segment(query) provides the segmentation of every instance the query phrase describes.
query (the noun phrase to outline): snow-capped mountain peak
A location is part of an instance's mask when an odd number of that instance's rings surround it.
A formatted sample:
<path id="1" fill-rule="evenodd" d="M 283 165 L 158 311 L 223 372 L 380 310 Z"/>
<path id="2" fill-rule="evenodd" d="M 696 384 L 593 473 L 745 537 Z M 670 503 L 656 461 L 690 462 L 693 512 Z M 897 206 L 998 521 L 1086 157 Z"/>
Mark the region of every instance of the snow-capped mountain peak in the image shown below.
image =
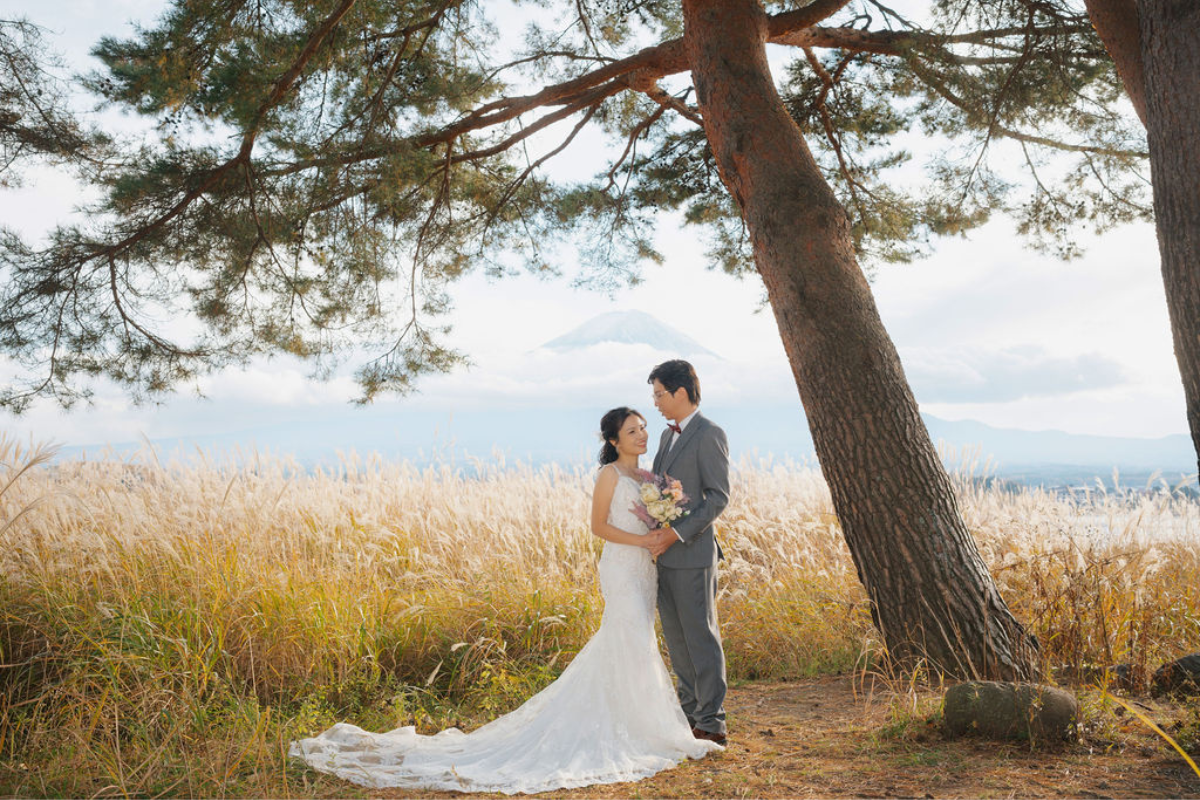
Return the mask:
<path id="1" fill-rule="evenodd" d="M 541 348 L 556 351 L 576 350 L 605 342 L 648 345 L 662 352 L 680 356 L 692 356 L 701 355 L 717 357 L 714 353 L 694 340 L 651 315 L 640 311 L 615 311 L 596 316 L 563 335 L 545 343 Z"/>

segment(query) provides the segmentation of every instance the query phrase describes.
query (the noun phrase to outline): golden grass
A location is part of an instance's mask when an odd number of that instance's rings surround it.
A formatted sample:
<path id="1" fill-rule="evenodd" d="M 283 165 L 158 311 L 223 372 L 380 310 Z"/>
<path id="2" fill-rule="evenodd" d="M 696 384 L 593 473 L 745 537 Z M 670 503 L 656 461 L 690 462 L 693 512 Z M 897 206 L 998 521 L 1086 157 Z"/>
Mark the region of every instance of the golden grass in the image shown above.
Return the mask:
<path id="1" fill-rule="evenodd" d="M 0 792 L 22 794 L 304 794 L 306 776 L 283 758 L 287 741 L 347 718 L 373 729 L 484 719 L 514 706 L 555 676 L 593 632 L 602 610 L 594 571 L 600 543 L 586 528 L 591 470 L 477 466 L 478 475 L 346 456 L 334 471 L 307 474 L 289 459 L 253 454 L 241 468 L 232 460 L 162 465 L 153 458 L 44 464 L 45 452 L 0 437 L 0 755 Z M 1200 647 L 1200 566 L 1194 545 L 1200 506 L 1166 490 L 1131 500 L 1101 493 L 1071 501 L 1033 490 L 1012 494 L 982 487 L 967 470 L 955 478 L 965 515 L 1010 604 L 1040 637 L 1050 663 L 1081 671 L 1125 661 L 1143 668 Z M 725 557 L 720 605 L 731 679 L 795 677 L 846 671 L 877 648 L 867 606 L 818 471 L 762 461 L 736 469 L 732 503 L 720 522 Z"/>

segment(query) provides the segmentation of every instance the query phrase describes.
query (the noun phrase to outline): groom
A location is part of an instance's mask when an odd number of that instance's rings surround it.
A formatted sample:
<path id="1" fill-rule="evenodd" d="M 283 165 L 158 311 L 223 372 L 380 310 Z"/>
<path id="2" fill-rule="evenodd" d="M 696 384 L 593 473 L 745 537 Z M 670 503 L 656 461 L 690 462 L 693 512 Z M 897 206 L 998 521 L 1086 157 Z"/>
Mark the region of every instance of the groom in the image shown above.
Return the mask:
<path id="1" fill-rule="evenodd" d="M 700 385 L 693 366 L 685 360 L 671 360 L 656 366 L 649 375 L 656 407 L 670 424 L 663 434 L 653 464 L 653 472 L 678 479 L 689 498 L 689 514 L 676 521 L 672 527 L 651 532 L 655 539 L 650 545 L 650 553 L 658 558 L 658 611 L 677 681 L 678 698 L 696 737 L 726 744 L 726 727 L 723 703 L 726 691 L 725 663 L 716 609 L 717 563 L 722 554 L 715 540 L 713 522 L 727 505 L 729 496 L 728 447 L 724 431 L 699 413 Z"/>

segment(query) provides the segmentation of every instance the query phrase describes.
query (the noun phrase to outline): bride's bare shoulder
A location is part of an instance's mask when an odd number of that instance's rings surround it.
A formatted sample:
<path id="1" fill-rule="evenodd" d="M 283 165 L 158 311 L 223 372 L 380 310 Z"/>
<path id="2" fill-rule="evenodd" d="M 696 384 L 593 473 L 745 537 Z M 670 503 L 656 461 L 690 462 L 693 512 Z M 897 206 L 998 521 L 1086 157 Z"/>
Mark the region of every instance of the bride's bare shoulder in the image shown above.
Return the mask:
<path id="1" fill-rule="evenodd" d="M 596 482 L 597 486 L 607 486 L 614 485 L 618 480 L 621 474 L 618 467 L 611 462 L 602 466 L 598 471 L 596 477 Z"/>

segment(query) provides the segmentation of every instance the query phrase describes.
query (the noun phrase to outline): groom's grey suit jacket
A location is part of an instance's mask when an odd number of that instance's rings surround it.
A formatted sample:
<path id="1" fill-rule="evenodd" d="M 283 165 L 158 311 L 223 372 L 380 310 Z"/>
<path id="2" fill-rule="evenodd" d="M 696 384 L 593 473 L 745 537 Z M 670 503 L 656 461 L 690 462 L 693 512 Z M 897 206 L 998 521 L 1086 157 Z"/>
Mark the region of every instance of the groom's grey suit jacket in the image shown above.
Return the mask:
<path id="1" fill-rule="evenodd" d="M 668 428 L 663 434 L 653 464 L 653 471 L 679 480 L 690 501 L 688 507 L 691 513 L 671 524 L 683 541 L 672 546 L 658 558 L 658 566 L 672 568 L 702 568 L 715 565 L 720 551 L 715 539 L 713 523 L 729 501 L 728 445 L 724 431 L 698 412 L 683 430 L 674 446 L 667 450 L 673 432 Z"/>

